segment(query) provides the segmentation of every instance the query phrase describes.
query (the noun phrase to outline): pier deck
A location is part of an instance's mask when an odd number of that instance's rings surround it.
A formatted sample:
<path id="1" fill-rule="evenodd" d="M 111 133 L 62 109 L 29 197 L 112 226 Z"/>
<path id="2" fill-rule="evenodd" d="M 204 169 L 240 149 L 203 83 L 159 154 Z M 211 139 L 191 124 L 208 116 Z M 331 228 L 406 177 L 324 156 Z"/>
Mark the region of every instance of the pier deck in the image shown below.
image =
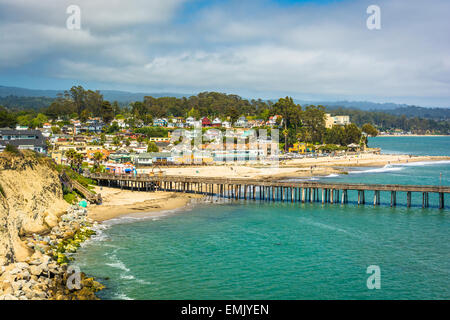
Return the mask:
<path id="1" fill-rule="evenodd" d="M 151 175 L 118 175 L 99 173 L 90 173 L 85 176 L 97 181 L 99 185 L 145 191 L 154 191 L 158 190 L 213 195 L 220 197 L 238 199 L 276 201 L 307 202 L 338 203 L 348 204 L 348 191 L 358 191 L 358 204 L 366 204 L 366 192 L 373 191 L 373 205 L 380 205 L 380 192 L 391 192 L 390 206 L 397 206 L 397 192 L 406 192 L 406 206 L 411 207 L 412 193 L 422 193 L 422 207 L 429 207 L 429 193 L 439 194 L 438 207 L 444 209 L 445 194 L 450 193 L 450 186 L 405 185 L 389 184 L 336 183 L 308 181 L 297 182 L 276 180 L 223 178 L 210 178 L 186 176 Z"/>

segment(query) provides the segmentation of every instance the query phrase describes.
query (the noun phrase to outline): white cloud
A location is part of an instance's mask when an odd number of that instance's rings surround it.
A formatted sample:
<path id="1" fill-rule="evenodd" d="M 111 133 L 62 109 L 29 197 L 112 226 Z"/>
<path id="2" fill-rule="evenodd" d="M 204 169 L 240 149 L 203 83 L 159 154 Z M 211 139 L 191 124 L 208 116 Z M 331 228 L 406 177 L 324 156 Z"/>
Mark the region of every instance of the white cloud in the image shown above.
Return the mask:
<path id="1" fill-rule="evenodd" d="M 10 70 L 31 63 L 46 65 L 51 60 L 53 65 L 45 76 L 149 88 L 154 91 L 163 88 L 184 91 L 218 90 L 227 92 L 281 94 L 288 92 L 297 97 L 307 96 L 369 97 L 373 99 L 400 98 L 409 103 L 416 101 L 439 101 L 443 105 L 450 105 L 450 45 L 447 39 L 450 25 L 446 15 L 450 10 L 450 2 L 443 0 L 434 0 L 430 6 L 418 0 L 404 1 L 378 0 L 382 14 L 382 30 L 370 32 L 365 26 L 367 2 L 342 2 L 319 6 L 311 5 L 284 7 L 255 2 L 218 4 L 195 13 L 190 18 L 180 15 L 184 1 L 179 0 L 159 1 L 78 1 L 82 10 L 82 31 L 65 30 L 65 10 L 61 11 L 68 2 L 44 0 L 30 6 L 23 0 L 0 0 L 0 11 L 9 17 L 0 21 L 0 67 Z"/>

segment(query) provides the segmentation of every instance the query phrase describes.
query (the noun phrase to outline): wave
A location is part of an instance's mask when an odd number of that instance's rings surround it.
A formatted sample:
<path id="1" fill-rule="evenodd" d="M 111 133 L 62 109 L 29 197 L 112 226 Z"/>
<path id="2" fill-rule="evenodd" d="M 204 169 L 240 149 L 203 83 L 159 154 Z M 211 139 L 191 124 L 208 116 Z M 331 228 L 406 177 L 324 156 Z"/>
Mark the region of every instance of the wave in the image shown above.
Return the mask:
<path id="1" fill-rule="evenodd" d="M 106 263 L 106 265 L 129 273 L 130 269 L 126 267 L 126 265 L 120 260 L 119 260 L 115 254 L 111 254 L 113 255 L 110 255 L 110 259 L 114 262 L 108 263 Z"/>
<path id="2" fill-rule="evenodd" d="M 114 297 L 118 300 L 135 300 L 131 298 L 126 295 L 127 294 L 121 293 L 119 293 Z"/>
<path id="3" fill-rule="evenodd" d="M 439 161 L 423 161 L 406 163 L 396 164 L 392 164 L 392 166 L 404 166 L 408 167 L 415 166 L 420 166 L 435 165 L 450 164 L 450 160 L 441 160 Z"/>
<path id="4" fill-rule="evenodd" d="M 385 165 L 384 167 L 380 168 L 375 168 L 366 170 L 362 170 L 350 171 L 349 174 L 354 174 L 373 173 L 379 173 L 386 172 L 399 171 L 403 170 L 403 168 L 398 166 L 396 167 L 391 166 L 393 165 Z"/>

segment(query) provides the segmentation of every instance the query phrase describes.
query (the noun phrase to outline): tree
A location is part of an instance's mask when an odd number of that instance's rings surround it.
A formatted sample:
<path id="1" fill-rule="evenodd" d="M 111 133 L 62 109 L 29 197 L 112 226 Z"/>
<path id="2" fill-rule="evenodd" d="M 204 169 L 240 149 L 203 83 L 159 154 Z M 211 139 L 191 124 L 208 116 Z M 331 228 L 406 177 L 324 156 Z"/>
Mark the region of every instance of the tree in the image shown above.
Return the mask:
<path id="1" fill-rule="evenodd" d="M 199 111 L 197 109 L 193 108 L 191 108 L 189 112 L 187 114 L 188 117 L 193 117 L 193 118 L 198 120 L 201 116 Z"/>
<path id="2" fill-rule="evenodd" d="M 80 114 L 79 117 L 81 122 L 83 122 L 83 123 L 87 121 L 91 115 L 90 111 L 88 109 L 84 109 Z"/>
<path id="3" fill-rule="evenodd" d="M 361 139 L 362 133 L 360 129 L 354 124 L 352 123 L 353 124 L 346 125 L 344 129 L 344 137 L 343 141 L 345 145 L 348 145 L 353 143 L 358 144 L 359 144 Z"/>
<path id="4" fill-rule="evenodd" d="M 102 153 L 98 151 L 96 152 L 95 152 L 93 156 L 94 162 L 94 168 L 98 168 L 100 163 L 100 161 L 102 161 L 104 157 L 103 153 Z"/>
<path id="5" fill-rule="evenodd" d="M 305 108 L 305 110 L 302 114 L 301 118 L 303 126 L 307 128 L 311 137 L 311 142 L 317 142 L 321 143 L 323 140 L 323 136 L 326 130 L 325 125 L 325 108 L 319 105 L 319 106 L 310 105 Z"/>
<path id="6" fill-rule="evenodd" d="M 111 122 L 114 118 L 114 111 L 113 107 L 110 103 L 109 101 L 103 101 L 101 107 L 101 114 L 103 121 L 107 124 Z"/>
<path id="7" fill-rule="evenodd" d="M 53 134 L 60 134 L 61 132 L 61 128 L 58 126 L 52 126 L 51 129 Z"/>
<path id="8" fill-rule="evenodd" d="M 86 93 L 83 87 L 81 86 L 73 86 L 65 95 L 70 96 L 75 106 L 76 111 L 79 117 L 81 117 L 81 114 L 83 110 L 85 110 L 86 106 L 86 102 L 85 101 L 86 97 Z"/>
<path id="9" fill-rule="evenodd" d="M 46 115 L 42 113 L 39 113 L 31 122 L 31 126 L 34 128 L 41 128 L 45 122 L 46 123 L 48 120 L 48 119 Z"/>
<path id="10" fill-rule="evenodd" d="M 151 141 L 150 141 L 148 145 L 147 152 L 158 152 L 159 150 L 159 148 L 157 146 L 155 142 Z"/>
<path id="11" fill-rule="evenodd" d="M 70 164 L 71 168 L 73 168 L 74 162 L 77 152 L 75 150 L 71 149 L 69 150 L 65 153 L 65 155 Z"/>
<path id="12" fill-rule="evenodd" d="M 118 136 L 114 136 L 113 139 L 113 144 L 116 146 L 120 146 L 122 142 L 121 141 L 120 137 Z"/>
<path id="13" fill-rule="evenodd" d="M 77 167 L 78 169 L 79 172 L 82 165 L 84 158 L 83 154 L 79 153 L 76 153 L 74 157 L 74 163 Z"/>
<path id="14" fill-rule="evenodd" d="M 283 151 L 287 152 L 287 139 L 289 132 L 289 131 L 290 130 L 284 129 L 282 133 L 285 139 L 284 148 L 285 150 Z"/>
<path id="15" fill-rule="evenodd" d="M 0 106 L 0 127 L 15 127 L 17 121 L 14 115 L 5 108 L 2 106 Z"/>
<path id="16" fill-rule="evenodd" d="M 291 97 L 286 97 L 284 98 L 280 98 L 277 103 L 273 104 L 272 115 L 280 115 L 283 117 L 284 129 L 293 128 L 297 130 L 300 125 L 302 110 L 300 105 L 296 105 Z"/>
<path id="17" fill-rule="evenodd" d="M 326 132 L 324 136 L 324 141 L 326 144 L 330 144 L 341 145 L 345 144 L 344 140 L 345 132 L 344 128 L 341 126 L 337 125 L 333 125 L 331 129 L 327 129 Z"/>
<path id="18" fill-rule="evenodd" d="M 362 131 L 368 135 L 368 136 L 375 137 L 378 135 L 378 131 L 372 124 L 368 123 L 367 123 L 362 126 Z"/>

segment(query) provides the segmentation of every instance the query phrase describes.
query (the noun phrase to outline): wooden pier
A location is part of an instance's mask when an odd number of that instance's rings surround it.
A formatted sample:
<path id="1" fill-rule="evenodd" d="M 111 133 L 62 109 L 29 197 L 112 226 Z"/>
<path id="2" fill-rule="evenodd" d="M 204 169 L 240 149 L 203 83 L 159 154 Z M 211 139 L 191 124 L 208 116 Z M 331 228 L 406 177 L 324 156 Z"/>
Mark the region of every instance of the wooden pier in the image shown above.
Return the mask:
<path id="1" fill-rule="evenodd" d="M 381 192 L 390 192 L 390 207 L 397 207 L 397 196 L 400 192 L 406 195 L 406 206 L 411 207 L 413 193 L 422 195 L 422 208 L 429 208 L 429 193 L 438 193 L 438 209 L 445 209 L 445 194 L 450 193 L 450 186 L 444 186 L 373 184 L 343 183 L 314 182 L 310 181 L 298 182 L 268 181 L 257 179 L 206 178 L 185 176 L 172 176 L 162 175 L 158 176 L 142 175 L 133 175 L 93 174 L 89 173 L 85 176 L 97 181 L 99 186 L 115 187 L 139 191 L 165 191 L 201 194 L 233 199 L 294 202 L 316 202 L 336 204 L 348 204 L 348 191 L 357 191 L 357 205 L 371 204 L 375 206 L 380 205 Z M 373 202 L 365 197 L 373 195 Z"/>

